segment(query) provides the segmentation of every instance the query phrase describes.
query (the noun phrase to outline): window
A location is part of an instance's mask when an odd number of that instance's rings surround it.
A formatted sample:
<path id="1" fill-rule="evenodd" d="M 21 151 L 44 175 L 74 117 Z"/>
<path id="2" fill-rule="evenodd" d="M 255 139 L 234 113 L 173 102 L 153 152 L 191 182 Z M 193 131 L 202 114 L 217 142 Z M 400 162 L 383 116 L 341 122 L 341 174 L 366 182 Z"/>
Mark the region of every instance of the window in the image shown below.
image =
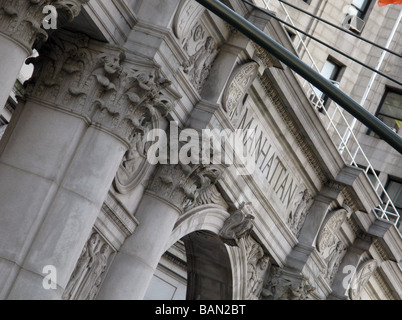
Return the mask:
<path id="1" fill-rule="evenodd" d="M 295 40 L 296 36 L 296 34 L 289 29 L 287 28 L 285 28 L 286 31 L 290 38 L 292 42 Z"/>
<path id="2" fill-rule="evenodd" d="M 380 172 L 371 168 L 369 170 L 367 167 L 360 165 L 358 165 L 358 167 L 365 171 L 370 181 L 373 186 L 376 186 L 377 182 L 377 178 L 380 174 Z"/>
<path id="3" fill-rule="evenodd" d="M 385 188 L 390 198 L 394 204 L 395 207 L 400 214 L 402 213 L 402 180 L 396 178 L 390 177 Z M 387 210 L 392 212 L 392 208 L 387 208 L 389 209 Z"/>
<path id="4" fill-rule="evenodd" d="M 380 104 L 380 106 L 377 111 L 376 116 L 382 121 L 390 127 L 396 132 L 398 133 L 400 129 L 402 122 L 402 93 L 394 89 L 387 88 Z M 374 137 L 378 138 L 380 137 L 369 129 L 369 134 Z"/>
<path id="5" fill-rule="evenodd" d="M 343 69 L 343 65 L 335 61 L 336 60 L 329 56 L 323 67 L 320 73 L 321 73 L 322 76 L 331 81 L 334 85 L 339 87 L 339 82 Z M 325 107 L 329 104 L 329 100 L 328 96 L 316 88 L 315 89 L 316 95 L 313 96 L 314 100 L 319 99 L 321 100 Z"/>
<path id="6" fill-rule="evenodd" d="M 349 7 L 348 14 L 357 16 L 358 17 L 362 19 L 364 19 L 365 16 L 368 10 L 371 0 L 353 0 L 351 6 Z"/>

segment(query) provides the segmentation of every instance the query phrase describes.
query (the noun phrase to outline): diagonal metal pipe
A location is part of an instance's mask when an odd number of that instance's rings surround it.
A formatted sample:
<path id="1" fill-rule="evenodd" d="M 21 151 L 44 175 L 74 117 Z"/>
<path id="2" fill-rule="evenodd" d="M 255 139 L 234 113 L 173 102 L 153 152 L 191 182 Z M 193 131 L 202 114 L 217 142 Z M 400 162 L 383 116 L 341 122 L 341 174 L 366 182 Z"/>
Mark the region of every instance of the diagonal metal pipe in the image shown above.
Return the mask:
<path id="1" fill-rule="evenodd" d="M 320 74 L 311 68 L 296 56 L 251 23 L 218 0 L 194 0 L 224 20 L 246 36 L 266 50 L 272 55 L 281 61 L 321 91 L 326 93 L 331 99 L 370 129 L 376 133 L 386 142 L 396 150 L 402 154 L 402 138 L 384 123 L 361 106 L 349 96 L 335 86 Z"/>

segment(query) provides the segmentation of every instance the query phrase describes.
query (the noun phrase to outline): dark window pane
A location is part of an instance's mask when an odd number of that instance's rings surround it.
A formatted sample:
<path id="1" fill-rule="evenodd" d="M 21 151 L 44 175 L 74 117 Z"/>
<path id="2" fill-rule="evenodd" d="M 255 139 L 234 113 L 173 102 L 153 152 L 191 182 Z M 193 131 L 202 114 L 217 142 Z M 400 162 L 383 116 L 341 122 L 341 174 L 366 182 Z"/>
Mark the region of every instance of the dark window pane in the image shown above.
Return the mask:
<path id="1" fill-rule="evenodd" d="M 398 181 L 392 180 L 391 179 L 388 185 L 387 190 L 388 195 L 389 195 L 398 211 L 401 211 L 402 207 L 402 183 Z"/>

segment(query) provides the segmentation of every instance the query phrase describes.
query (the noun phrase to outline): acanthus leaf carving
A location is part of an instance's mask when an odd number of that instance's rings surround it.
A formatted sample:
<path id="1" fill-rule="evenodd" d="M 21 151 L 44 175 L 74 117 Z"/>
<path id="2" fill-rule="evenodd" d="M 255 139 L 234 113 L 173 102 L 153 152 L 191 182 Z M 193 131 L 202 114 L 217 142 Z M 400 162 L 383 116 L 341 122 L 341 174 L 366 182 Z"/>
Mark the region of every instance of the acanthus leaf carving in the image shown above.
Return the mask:
<path id="1" fill-rule="evenodd" d="M 160 165 L 156 170 L 148 188 L 148 191 L 176 206 L 180 210 L 184 212 L 193 208 L 199 205 L 205 204 L 212 200 L 212 192 L 217 191 L 215 185 L 223 175 L 224 169 L 222 166 L 209 164 L 186 164 L 181 163 L 177 164 Z"/>
<path id="2" fill-rule="evenodd" d="M 267 282 L 264 286 L 262 293 L 262 300 L 306 300 L 311 299 L 311 295 L 316 289 L 312 286 L 306 278 L 301 275 L 293 274 L 286 272 L 282 269 L 278 267 L 271 267 L 271 271 Z"/>
<path id="3" fill-rule="evenodd" d="M 33 77 L 28 83 L 27 94 L 36 99 L 44 100 L 54 106 L 83 117 L 89 122 L 114 134 L 129 144 L 136 135 L 144 131 L 148 121 L 153 117 L 148 114 L 164 116 L 169 112 L 172 104 L 168 98 L 163 96 L 162 90 L 171 85 L 169 81 L 160 76 L 160 71 L 153 66 L 147 69 L 137 69 L 125 63 L 125 53 L 120 47 L 102 44 L 90 39 L 86 35 L 72 34 L 64 31 L 59 33 L 43 46 L 38 57 L 34 59 L 35 69 Z"/>
<path id="4" fill-rule="evenodd" d="M 73 20 L 80 12 L 82 5 L 88 2 L 90 0 L 0 0 L 0 32 L 5 34 L 14 39 L 29 51 L 30 51 L 34 43 L 38 40 L 43 42 L 47 40 L 48 36 L 47 32 L 42 27 L 42 23 L 46 16 L 43 12 L 43 10 L 47 5 L 51 5 L 60 11 L 66 12 L 69 20 Z"/>

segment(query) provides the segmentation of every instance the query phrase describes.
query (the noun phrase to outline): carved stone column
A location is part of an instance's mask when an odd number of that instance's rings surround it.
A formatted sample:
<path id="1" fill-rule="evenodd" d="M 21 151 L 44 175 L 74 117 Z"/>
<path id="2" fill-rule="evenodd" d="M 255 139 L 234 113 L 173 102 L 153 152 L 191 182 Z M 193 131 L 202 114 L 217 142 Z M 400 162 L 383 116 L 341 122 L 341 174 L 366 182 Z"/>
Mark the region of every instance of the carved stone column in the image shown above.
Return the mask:
<path id="1" fill-rule="evenodd" d="M 72 0 L 68 1 L 56 0 L 0 0 L 0 55 L 1 59 L 0 66 L 0 112 L 7 100 L 25 60 L 31 53 L 32 47 L 36 40 L 43 41 L 47 39 L 47 33 L 42 27 L 42 22 L 46 15 L 47 11 L 43 12 L 46 5 L 53 5 L 57 10 L 67 12 L 68 18 L 71 20 L 79 14 L 82 4 L 90 0 Z"/>
<path id="2" fill-rule="evenodd" d="M 87 36 L 64 32 L 56 35 L 42 47 L 39 58 L 35 62 L 35 73 L 27 88 L 27 99 L 12 133 L 0 157 L 0 201 L 2 205 L 0 223 L 0 297 L 14 299 L 57 299 L 61 297 L 90 232 L 118 168 L 132 138 L 138 131 L 142 131 L 149 113 L 157 113 L 164 108 L 164 100 L 160 101 L 161 91 L 170 83 L 162 78 L 151 62 L 144 61 L 139 69 L 124 64 L 124 56 L 120 48 L 91 40 Z M 57 290 L 47 290 L 42 286 L 44 266 L 53 265 L 57 271 Z"/>
<path id="3" fill-rule="evenodd" d="M 186 207 L 198 202 L 198 198 L 204 195 L 206 186 L 213 186 L 221 176 L 222 172 L 220 168 L 210 165 L 161 165 L 157 168 L 153 178 L 137 210 L 136 217 L 140 222 L 133 235 L 126 240 L 121 249 L 117 254 L 99 293 L 98 299 L 142 299 L 146 291 L 162 255 L 175 223 Z"/>

